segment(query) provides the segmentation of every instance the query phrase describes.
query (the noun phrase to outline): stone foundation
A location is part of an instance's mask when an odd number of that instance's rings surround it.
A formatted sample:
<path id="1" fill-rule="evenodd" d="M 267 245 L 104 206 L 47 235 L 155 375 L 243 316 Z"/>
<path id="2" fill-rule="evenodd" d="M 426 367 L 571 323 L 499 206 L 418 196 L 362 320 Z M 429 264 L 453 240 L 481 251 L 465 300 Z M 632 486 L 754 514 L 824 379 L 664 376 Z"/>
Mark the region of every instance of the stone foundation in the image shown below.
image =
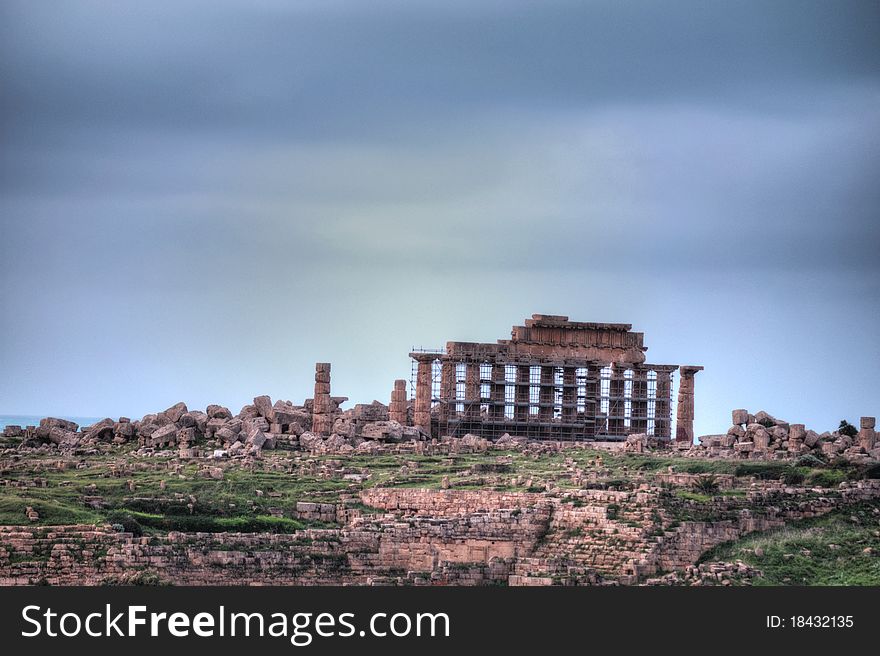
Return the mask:
<path id="1" fill-rule="evenodd" d="M 662 572 L 687 569 L 708 549 L 748 533 L 779 527 L 792 520 L 820 515 L 847 504 L 880 499 L 880 480 L 867 480 L 843 484 L 839 490 L 813 490 L 769 484 L 743 496 L 715 498 L 709 506 L 675 498 L 660 487 L 644 485 L 629 491 L 581 490 L 556 494 L 452 490 L 372 489 L 359 493 L 359 506 L 335 507 L 330 504 L 300 504 L 296 511 L 304 516 L 342 520 L 342 528 L 302 530 L 292 534 L 240 533 L 170 533 L 162 536 L 136 537 L 105 526 L 0 526 L 0 585 L 95 585 L 146 582 L 185 585 L 404 585 L 447 584 L 464 585 L 637 584 Z M 688 514 L 699 511 L 706 519 L 689 519 Z"/>

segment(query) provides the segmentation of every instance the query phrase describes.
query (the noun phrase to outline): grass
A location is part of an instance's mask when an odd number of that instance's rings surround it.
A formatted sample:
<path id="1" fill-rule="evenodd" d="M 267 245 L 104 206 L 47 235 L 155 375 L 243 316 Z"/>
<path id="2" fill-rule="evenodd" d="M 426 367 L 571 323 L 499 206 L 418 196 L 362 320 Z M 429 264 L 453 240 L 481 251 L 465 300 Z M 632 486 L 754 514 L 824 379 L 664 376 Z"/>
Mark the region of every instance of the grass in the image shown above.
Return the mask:
<path id="1" fill-rule="evenodd" d="M 674 492 L 676 498 L 703 503 L 715 497 L 747 494 L 744 488 L 717 491 L 712 484 L 718 475 L 729 474 L 804 483 L 810 486 L 835 487 L 845 480 L 871 474 L 867 470 L 842 463 L 826 464 L 806 459 L 801 463 L 693 459 L 649 454 L 616 454 L 583 448 L 538 455 L 512 451 L 491 451 L 486 454 L 417 455 L 314 455 L 289 452 L 267 452 L 263 461 L 252 468 L 233 466 L 225 470 L 222 479 L 206 478 L 200 468 L 206 464 L 159 457 L 140 458 L 126 448 L 59 464 L 58 454 L 32 455 L 18 461 L 0 460 L 0 478 L 8 482 L 0 491 L 0 525 L 30 524 L 24 510 L 31 505 L 39 515 L 38 525 L 102 523 L 116 513 L 128 514 L 147 531 L 176 530 L 218 531 L 222 530 L 293 531 L 299 525 L 317 525 L 292 519 L 297 501 L 339 503 L 344 496 L 375 486 L 440 489 L 447 478 L 453 489 L 486 489 L 515 492 L 543 492 L 548 484 L 566 490 L 582 488 L 631 489 L 640 482 L 653 480 L 671 467 L 677 472 L 695 474 L 708 481 L 704 489 Z M 342 475 L 351 471 L 370 474 L 366 481 L 345 480 Z M 503 472 L 479 471 L 500 459 L 505 465 Z M 98 497 L 102 506 L 93 508 L 89 497 Z M 574 484 L 576 469 L 587 480 Z"/>
<path id="2" fill-rule="evenodd" d="M 762 571 L 763 576 L 754 580 L 753 585 L 878 586 L 880 582 L 880 538 L 878 531 L 880 523 L 875 506 L 866 505 L 829 513 L 822 517 L 798 521 L 783 528 L 747 536 L 734 542 L 721 545 L 703 555 L 700 562 L 740 559 Z"/>
<path id="3" fill-rule="evenodd" d="M 673 492 L 675 496 L 681 499 L 693 501 L 701 503 L 708 503 L 712 501 L 713 497 L 712 495 L 683 489 L 677 489 Z"/>

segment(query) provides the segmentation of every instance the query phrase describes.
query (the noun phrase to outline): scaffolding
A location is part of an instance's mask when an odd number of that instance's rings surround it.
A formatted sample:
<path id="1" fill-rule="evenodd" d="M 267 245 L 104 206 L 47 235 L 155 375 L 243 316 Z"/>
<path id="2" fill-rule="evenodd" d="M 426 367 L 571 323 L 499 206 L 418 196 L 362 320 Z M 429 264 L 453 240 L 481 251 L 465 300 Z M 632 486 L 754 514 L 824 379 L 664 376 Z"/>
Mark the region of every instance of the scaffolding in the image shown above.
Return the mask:
<path id="1" fill-rule="evenodd" d="M 668 441 L 673 434 L 673 391 L 677 365 L 635 364 L 626 365 L 574 358 L 558 360 L 520 354 L 512 359 L 500 355 L 478 359 L 464 355 L 448 354 L 445 349 L 413 349 L 413 355 L 431 360 L 431 434 L 435 437 L 450 436 L 459 437 L 469 433 L 495 440 L 505 434 L 532 439 L 575 440 L 620 440 L 631 434 L 641 433 Z M 410 383 L 411 398 L 415 399 L 417 369 L 418 363 L 414 356 Z"/>

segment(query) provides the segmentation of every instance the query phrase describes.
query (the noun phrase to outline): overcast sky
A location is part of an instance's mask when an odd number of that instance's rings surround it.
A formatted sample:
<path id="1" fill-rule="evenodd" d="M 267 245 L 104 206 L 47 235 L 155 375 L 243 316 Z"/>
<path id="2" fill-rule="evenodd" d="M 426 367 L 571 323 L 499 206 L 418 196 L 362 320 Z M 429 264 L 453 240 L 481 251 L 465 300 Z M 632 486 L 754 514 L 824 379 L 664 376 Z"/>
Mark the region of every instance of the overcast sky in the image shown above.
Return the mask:
<path id="1" fill-rule="evenodd" d="M 649 362 L 705 365 L 696 382 L 696 434 L 726 431 L 732 408 L 762 409 L 821 431 L 880 411 L 880 183 L 880 2 L 623 2 L 410 1 L 4 2 L 0 14 L 0 413 L 137 416 L 184 400 L 193 408 L 217 401 L 236 410 L 259 393 L 299 401 L 312 395 L 314 361 L 332 361 L 333 392 L 359 402 L 388 401 L 393 379 L 410 375 L 410 346 L 440 346 L 448 340 L 495 341 L 533 312 L 565 314 L 575 320 L 627 322 L 646 334 Z"/>

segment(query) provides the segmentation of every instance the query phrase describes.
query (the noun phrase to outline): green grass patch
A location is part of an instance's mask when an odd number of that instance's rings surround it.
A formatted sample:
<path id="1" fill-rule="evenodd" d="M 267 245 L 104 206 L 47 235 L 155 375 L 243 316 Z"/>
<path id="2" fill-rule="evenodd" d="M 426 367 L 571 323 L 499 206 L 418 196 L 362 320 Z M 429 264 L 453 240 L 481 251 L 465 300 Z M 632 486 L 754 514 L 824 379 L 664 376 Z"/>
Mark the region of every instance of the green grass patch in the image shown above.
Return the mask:
<path id="1" fill-rule="evenodd" d="M 875 535 L 878 524 L 871 505 L 867 505 L 835 511 L 822 517 L 798 521 L 783 528 L 747 536 L 737 541 L 720 545 L 702 556 L 700 562 L 740 559 L 762 571 L 763 576 L 753 581 L 754 585 L 867 586 L 879 586 L 880 580 L 880 538 Z M 756 549 L 763 555 L 755 556 Z"/>

